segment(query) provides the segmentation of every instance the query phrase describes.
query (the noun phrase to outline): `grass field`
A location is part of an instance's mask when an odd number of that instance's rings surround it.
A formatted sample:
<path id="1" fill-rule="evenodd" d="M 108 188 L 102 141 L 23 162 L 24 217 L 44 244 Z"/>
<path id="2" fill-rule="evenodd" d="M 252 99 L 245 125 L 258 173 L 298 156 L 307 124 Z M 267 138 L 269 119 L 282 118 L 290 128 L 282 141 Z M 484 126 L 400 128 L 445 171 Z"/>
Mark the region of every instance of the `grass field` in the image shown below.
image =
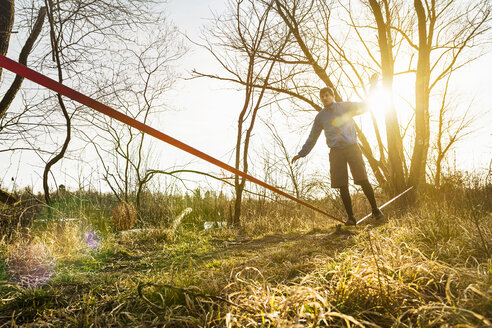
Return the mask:
<path id="1" fill-rule="evenodd" d="M 337 229 L 334 223 L 305 209 L 271 203 L 245 202 L 245 215 L 241 229 L 222 228 L 203 229 L 203 222 L 220 218 L 228 208 L 227 201 L 216 197 L 168 198 L 165 204 L 155 201 L 162 210 L 153 212 L 147 208 L 136 229 L 122 232 L 114 230 L 108 217 L 112 201 L 109 196 L 81 193 L 63 197 L 49 209 L 42 207 L 33 212 L 29 225 L 24 223 L 4 234 L 0 244 L 0 327 L 308 327 L 320 326 L 343 327 L 484 327 L 492 325 L 492 201 L 490 188 L 476 186 L 423 191 L 417 203 L 406 207 L 397 203 L 387 208 L 388 223 Z M 193 208 L 173 230 L 173 221 L 185 207 Z M 342 213 L 334 201 L 322 204 L 338 214 Z M 357 196 L 355 200 L 360 216 L 367 210 L 362 201 L 358 204 Z M 3 213 L 12 213 L 12 209 L 3 208 Z M 87 238 L 97 243 L 88 245 Z M 73 220 L 57 221 L 60 217 Z"/>

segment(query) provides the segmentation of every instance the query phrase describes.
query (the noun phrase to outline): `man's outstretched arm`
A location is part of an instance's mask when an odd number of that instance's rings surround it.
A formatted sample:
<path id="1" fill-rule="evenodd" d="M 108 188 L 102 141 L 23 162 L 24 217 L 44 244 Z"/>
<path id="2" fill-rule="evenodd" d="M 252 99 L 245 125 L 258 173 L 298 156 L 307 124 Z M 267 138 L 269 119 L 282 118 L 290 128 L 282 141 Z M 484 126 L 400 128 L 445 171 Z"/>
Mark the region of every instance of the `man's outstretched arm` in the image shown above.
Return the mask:
<path id="1" fill-rule="evenodd" d="M 376 73 L 370 77 L 369 82 L 370 86 L 369 89 L 369 98 L 362 102 L 344 102 L 343 104 L 345 107 L 345 111 L 351 116 L 355 116 L 363 114 L 371 110 L 370 102 L 369 100 L 370 98 L 374 93 L 377 87 L 377 83 L 380 76 Z"/>

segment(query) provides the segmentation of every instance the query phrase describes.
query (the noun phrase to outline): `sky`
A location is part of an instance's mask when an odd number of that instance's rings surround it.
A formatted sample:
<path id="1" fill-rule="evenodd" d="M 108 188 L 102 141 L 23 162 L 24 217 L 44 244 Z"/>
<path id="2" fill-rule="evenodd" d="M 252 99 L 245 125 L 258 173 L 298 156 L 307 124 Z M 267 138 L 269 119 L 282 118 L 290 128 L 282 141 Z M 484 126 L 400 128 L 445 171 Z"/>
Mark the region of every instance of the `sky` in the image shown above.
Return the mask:
<path id="1" fill-rule="evenodd" d="M 224 144 L 224 140 L 235 138 L 235 122 L 242 95 L 241 93 L 221 90 L 221 85 L 209 80 L 204 83 L 200 81 L 188 82 L 181 91 L 191 90 L 196 97 L 177 98 L 174 103 L 183 108 L 182 112 L 173 114 L 172 118 L 178 121 L 192 117 L 197 117 L 198 131 L 210 131 L 211 133 L 204 132 L 211 138 L 209 142 L 190 130 L 175 132 L 184 136 L 189 142 L 197 145 L 224 159 L 223 155 L 229 152 L 233 148 L 233 143 Z M 460 96 L 467 103 L 472 101 L 476 112 L 479 117 L 475 128 L 481 130 L 478 134 L 462 143 L 458 143 L 455 151 L 459 168 L 472 171 L 487 169 L 492 157 L 492 99 L 489 95 L 492 82 L 492 52 L 470 64 L 464 69 L 455 73 L 455 85 L 460 91 Z M 167 6 L 170 16 L 179 27 L 193 40 L 199 40 L 200 30 L 211 16 L 210 11 L 220 12 L 224 10 L 224 0 L 182 0 L 180 1 L 170 1 Z M 213 60 L 207 52 L 194 48 L 183 65 L 185 69 L 198 68 L 210 72 L 215 68 Z M 309 131 L 299 134 L 288 135 L 285 129 L 285 136 L 291 146 L 302 144 Z M 318 153 L 323 152 L 322 147 L 326 147 L 320 138 L 316 146 Z M 314 114 L 301 117 L 309 120 Z M 202 122 L 207 122 L 206 127 Z"/>
<path id="2" fill-rule="evenodd" d="M 230 85 L 208 79 L 197 79 L 191 80 L 181 79 L 177 84 L 175 89 L 168 94 L 169 107 L 176 109 L 163 113 L 152 125 L 167 134 L 229 164 L 233 163 L 233 151 L 236 135 L 236 121 L 243 98 L 242 93 L 232 89 Z M 481 119 L 476 126 L 481 128 L 480 133 L 457 146 L 455 155 L 459 168 L 475 171 L 487 169 L 491 160 L 492 143 L 492 99 L 489 95 L 492 82 L 492 54 L 489 53 L 457 74 L 457 84 L 467 99 L 473 99 Z M 168 15 L 177 26 L 186 36 L 195 41 L 200 41 L 200 32 L 212 16 L 211 12 L 223 12 L 225 0 L 170 0 L 166 5 Z M 13 187 L 9 177 L 16 176 L 17 186 L 30 185 L 36 190 L 40 190 L 41 182 L 40 176 L 41 172 L 39 164 L 34 165 L 31 158 L 25 155 L 11 159 L 6 153 L 0 153 L 0 179 L 2 186 Z M 164 169 L 169 167 L 186 165 L 190 168 L 217 173 L 218 169 L 210 164 L 154 139 L 153 143 L 159 168 Z M 194 67 L 204 72 L 213 72 L 219 69 L 213 58 L 204 50 L 190 45 L 190 50 L 183 59 L 179 68 L 185 78 L 189 73 Z M 309 131 L 310 120 L 314 118 L 315 112 L 300 114 L 292 119 L 302 122 L 293 126 L 305 126 L 301 129 L 294 132 L 286 126 L 280 130 L 293 156 L 304 141 Z M 57 165 L 61 173 L 57 183 L 75 187 L 77 176 L 86 172 L 74 172 L 85 169 L 74 167 L 73 163 L 65 162 Z M 311 168 L 320 167 L 327 167 L 327 149 L 321 137 L 309 158 Z M 259 131 L 253 142 L 267 146 L 270 142 L 268 135 Z M 252 163 L 257 158 L 253 156 Z"/>

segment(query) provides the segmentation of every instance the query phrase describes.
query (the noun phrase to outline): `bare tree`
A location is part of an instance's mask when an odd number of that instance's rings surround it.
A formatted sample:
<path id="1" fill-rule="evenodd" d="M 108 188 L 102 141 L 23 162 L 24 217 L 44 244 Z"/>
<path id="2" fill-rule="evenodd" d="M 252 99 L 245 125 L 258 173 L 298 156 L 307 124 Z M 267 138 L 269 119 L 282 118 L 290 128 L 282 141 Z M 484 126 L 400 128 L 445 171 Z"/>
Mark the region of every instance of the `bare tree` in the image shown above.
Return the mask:
<path id="1" fill-rule="evenodd" d="M 340 66 L 334 65 L 329 66 L 331 60 L 337 63 L 329 51 L 334 40 L 329 31 L 329 25 L 331 14 L 330 5 L 322 1 L 299 0 L 291 2 L 277 0 L 273 1 L 261 1 L 264 8 L 272 8 L 276 17 L 272 18 L 271 28 L 267 32 L 271 40 L 276 38 L 281 42 L 285 34 L 290 33 L 282 52 L 275 55 L 280 66 L 272 72 L 271 82 L 264 88 L 276 97 L 281 94 L 289 96 L 295 101 L 307 104 L 312 108 L 318 111 L 321 109 L 316 100 L 318 88 L 316 78 L 320 80 L 327 86 L 334 87 L 333 78 L 339 79 L 346 72 L 336 73 Z M 384 155 L 377 161 L 372 152 L 371 146 L 360 129 L 358 129 L 363 151 L 368 159 L 377 179 L 383 185 L 386 181 L 384 175 L 388 176 Z M 401 167 L 402 147 L 397 145 L 400 138 L 391 137 L 391 133 L 387 139 L 397 143 L 394 148 L 397 155 L 392 157 L 399 159 L 395 162 Z M 273 54 L 267 46 L 257 48 L 260 58 L 266 59 Z M 239 78 L 221 78 L 243 85 L 244 88 L 248 88 L 248 80 Z M 352 86 L 363 87 L 364 75 L 356 71 L 359 84 L 352 81 Z M 345 91 L 342 83 L 338 83 L 341 88 L 335 88 L 337 101 L 342 100 L 340 91 Z M 398 126 L 395 113 L 387 126 Z M 335 46 L 339 55 L 343 55 L 341 43 Z M 391 130 L 399 135 L 399 128 Z M 261 87 L 261 83 L 255 83 L 254 87 Z M 380 148 L 382 153 L 383 145 L 379 139 Z M 379 137 L 379 132 L 375 124 L 376 133 Z M 399 182 L 404 174 L 400 174 Z M 235 69 L 234 74 L 240 73 Z M 244 6 L 243 1 L 238 4 Z M 241 39 L 236 34 L 237 40 Z M 235 44 L 230 39 L 230 44 Z M 218 50 L 213 55 L 217 56 Z M 393 75 L 387 74 L 392 79 Z"/>
<path id="2" fill-rule="evenodd" d="M 6 1 L 2 0 L 0 3 L 0 7 L 2 11 L 0 15 L 0 55 L 6 55 L 8 48 L 11 33 L 14 19 L 14 1 Z M 31 32 L 24 44 L 19 56 L 19 63 L 27 66 L 27 60 L 36 40 L 40 34 L 46 14 L 46 8 L 42 6 L 39 11 L 38 16 L 34 24 Z M 4 122 L 4 116 L 18 92 L 24 78 L 17 74 L 11 85 L 0 101 L 0 134 L 5 126 L 6 125 L 15 123 L 16 119 L 11 119 L 7 122 Z M 16 198 L 4 191 L 0 190 L 1 202 L 10 203 Z M 0 67 L 0 79 L 2 75 L 2 70 Z"/>
<path id="3" fill-rule="evenodd" d="M 376 21 L 379 51 L 381 56 L 380 63 L 380 67 L 382 72 L 384 89 L 392 95 L 394 74 L 394 57 L 393 52 L 394 42 L 391 34 L 392 18 L 389 0 L 384 0 L 380 2 L 376 0 L 369 0 L 370 7 Z M 388 152 L 388 156 L 391 168 L 391 184 L 397 193 L 405 188 L 405 177 L 404 173 L 405 159 L 403 155 L 403 143 L 400 131 L 399 121 L 394 104 L 385 110 L 385 117 Z"/>
<path id="4" fill-rule="evenodd" d="M 58 102 L 66 122 L 66 136 L 60 151 L 46 163 L 43 173 L 43 186 L 45 201 L 49 206 L 51 203 L 51 198 L 48 183 L 48 176 L 52 167 L 64 157 L 71 139 L 71 117 L 68 112 L 62 97 L 59 93 L 57 96 Z M 54 14 L 53 15 L 54 6 L 52 0 L 45 0 L 46 7 L 48 8 L 48 18 L 50 26 L 50 38 L 53 58 L 56 64 L 58 75 L 58 82 L 63 84 L 63 75 L 61 59 L 61 52 L 59 46 L 59 42 L 62 32 L 57 33 L 55 29 Z"/>
<path id="5" fill-rule="evenodd" d="M 265 153 L 269 154 L 263 159 L 267 162 L 273 158 L 277 153 L 275 147 L 279 148 L 279 158 L 271 163 L 272 167 L 280 171 L 284 177 L 288 177 L 292 186 L 292 190 L 298 200 L 302 198 L 308 193 L 308 191 L 302 178 L 305 164 L 298 162 L 294 165 L 291 161 L 291 155 L 293 151 L 289 151 L 283 139 L 275 126 L 265 120 L 262 120 L 270 132 L 274 146 L 269 146 L 269 150 Z M 286 188 L 286 184 L 282 184 L 284 189 Z"/>
<path id="6" fill-rule="evenodd" d="M 46 7 L 41 7 L 38 12 L 38 16 L 33 26 L 32 30 L 25 43 L 20 53 L 18 61 L 23 65 L 27 65 L 27 60 L 29 55 L 33 48 L 34 44 L 42 30 L 42 26 L 44 22 L 47 13 Z M 18 92 L 21 86 L 22 82 L 24 78 L 20 75 L 16 75 L 11 85 L 4 95 L 0 102 L 0 119 L 4 116 Z M 2 127 L 0 124 L 0 132 L 2 131 Z"/>
<path id="7" fill-rule="evenodd" d="M 286 46 L 289 40 L 290 33 L 285 34 L 277 44 L 270 38 L 267 32 L 271 23 L 269 16 L 272 10 L 272 4 L 264 6 L 253 1 L 245 1 L 239 0 L 230 2 L 231 8 L 231 14 L 225 18 L 216 18 L 217 28 L 212 37 L 207 38 L 204 46 L 217 59 L 229 76 L 214 75 L 193 71 L 195 77 L 207 77 L 216 79 L 233 81 L 244 86 L 244 102 L 238 116 L 237 127 L 237 134 L 235 148 L 235 168 L 247 173 L 249 168 L 248 157 L 251 139 L 259 111 L 263 104 L 265 93 L 270 83 L 271 75 L 277 63 L 277 58 Z M 234 214 L 231 224 L 237 226 L 240 222 L 242 197 L 245 186 L 246 179 L 236 175 L 234 181 L 235 191 Z M 219 51 L 218 47 L 225 48 L 230 52 L 224 53 Z M 265 56 L 264 46 L 269 47 L 268 56 Z"/>
<path id="8" fill-rule="evenodd" d="M 412 73 L 416 75 L 414 118 L 415 138 L 409 173 L 403 153 L 399 150 L 398 155 L 403 164 L 404 181 L 416 186 L 425 181 L 425 172 L 430 132 L 429 120 L 431 111 L 430 104 L 431 92 L 433 88 L 445 88 L 440 82 L 455 68 L 459 68 L 478 57 L 469 50 L 484 42 L 483 35 L 488 29 L 490 5 L 483 1 L 475 1 L 465 4 L 454 1 L 414 1 L 413 7 L 405 1 L 391 0 L 368 0 L 363 2 L 370 8 L 375 20 L 378 34 L 378 46 L 382 61 L 377 62 L 371 53 L 371 38 L 362 31 L 374 28 L 366 23 L 356 23 L 362 19 L 356 19 L 352 13 L 351 1 L 339 1 L 349 18 L 349 22 L 360 42 L 367 51 L 366 56 L 371 59 L 381 70 L 386 91 L 391 91 L 393 76 Z M 388 148 L 393 140 L 399 140 L 398 132 L 392 133 L 387 127 L 397 127 L 386 118 L 387 135 L 393 135 L 388 140 Z M 344 54 L 343 58 L 352 68 L 357 60 Z M 394 72 L 394 66 L 398 61 L 400 67 L 406 66 L 409 70 Z M 385 115 L 394 116 L 392 108 Z M 397 148 L 402 150 L 400 141 L 398 141 Z M 418 58 L 415 66 L 413 58 Z M 408 98 L 407 103 L 413 102 Z M 385 70 L 387 78 L 385 83 Z"/>
<path id="9" fill-rule="evenodd" d="M 490 18 L 491 2 L 483 1 L 473 1 L 468 4 L 464 5 L 452 0 L 439 2 L 415 0 L 414 5 L 418 20 L 418 46 L 414 45 L 418 50 L 418 60 L 416 74 L 415 143 L 413 151 L 409 180 L 412 185 L 418 185 L 425 182 L 425 170 L 429 145 L 430 128 L 429 100 L 431 90 L 445 77 L 475 58 L 469 56 L 462 61 L 458 61 L 462 57 L 463 51 L 480 43 L 479 39 L 490 27 L 486 25 Z M 431 61 L 431 54 L 435 54 L 435 59 Z"/>
<path id="10" fill-rule="evenodd" d="M 450 100 L 448 96 L 448 91 L 451 74 L 449 74 L 447 78 L 437 121 L 437 133 L 434 147 L 436 154 L 435 163 L 435 169 L 433 178 L 435 186 L 440 187 L 442 174 L 443 162 L 450 150 L 465 137 L 473 132 L 471 127 L 476 118 L 470 115 L 470 109 L 471 103 L 463 112 L 457 112 L 460 106 L 457 103 L 453 98 Z"/>
<path id="11" fill-rule="evenodd" d="M 47 5 L 49 9 L 50 26 L 48 38 L 46 33 L 41 32 L 37 47 L 30 60 L 29 66 L 46 74 L 57 74 L 59 80 L 87 94 L 95 96 L 103 89 L 99 87 L 98 79 L 119 64 L 109 59 L 130 41 L 139 39 L 138 30 L 145 27 L 158 26 L 162 23 L 162 18 L 159 1 L 140 0 L 129 2 L 125 0 L 74 1 L 17 0 L 16 5 L 16 29 L 23 33 L 30 24 L 34 8 Z M 54 97 L 44 90 L 24 90 L 25 95 L 22 100 L 25 106 L 17 106 L 7 109 L 13 98 L 4 98 L 6 105 L 2 107 L 4 115 L 0 119 L 2 146 L 1 151 L 14 153 L 28 151 L 34 151 L 46 164 L 43 176 L 45 193 L 49 198 L 49 188 L 48 179 L 52 166 L 59 160 L 70 154 L 71 150 L 68 144 L 71 138 L 80 139 L 80 131 L 90 129 L 85 118 L 92 115 L 88 110 L 70 101 L 64 101 L 59 97 Z M 40 30 L 36 28 L 30 32 L 31 47 L 36 39 L 31 36 Z M 43 26 L 39 16 L 37 26 Z M 0 17 L 8 12 L 2 9 Z M 24 36 L 20 33 L 16 35 L 19 39 Z M 64 140 L 58 137 L 64 133 Z M 16 92 L 21 84 L 17 83 Z"/>
<path id="12" fill-rule="evenodd" d="M 175 84 L 177 76 L 173 68 L 186 51 L 177 30 L 163 18 L 159 27 L 145 30 L 148 41 L 140 42 L 135 41 L 127 42 L 125 48 L 113 54 L 113 59 L 119 64 L 98 78 L 98 83 L 100 87 L 99 98 L 145 124 L 148 124 L 167 108 L 164 96 Z M 97 114 L 89 118 L 89 123 L 97 127 L 98 131 L 84 132 L 85 139 L 93 146 L 100 160 L 105 180 L 117 198 L 128 202 L 135 201 L 138 211 L 141 206 L 142 194 L 148 184 L 156 175 L 163 174 L 171 175 L 177 173 L 176 170 L 168 171 L 159 168 L 158 163 L 153 163 L 155 160 L 153 143 L 155 139 L 148 139 L 145 133 L 102 115 Z"/>

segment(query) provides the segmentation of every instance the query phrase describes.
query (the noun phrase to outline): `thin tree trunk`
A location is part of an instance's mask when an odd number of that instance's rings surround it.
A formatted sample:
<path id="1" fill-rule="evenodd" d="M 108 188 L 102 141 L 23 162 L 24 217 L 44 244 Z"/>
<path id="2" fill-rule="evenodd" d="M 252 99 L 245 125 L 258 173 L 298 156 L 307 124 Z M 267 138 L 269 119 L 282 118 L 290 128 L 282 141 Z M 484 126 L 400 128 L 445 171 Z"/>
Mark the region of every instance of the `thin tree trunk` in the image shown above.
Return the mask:
<path id="1" fill-rule="evenodd" d="M 415 126 L 415 141 L 410 170 L 410 183 L 415 186 L 425 183 L 425 171 L 429 145 L 429 102 L 430 60 L 430 55 L 432 39 L 431 29 L 433 29 L 433 21 L 431 16 L 430 19 L 429 33 L 427 33 L 427 21 L 424 7 L 420 0 L 415 0 L 414 5 L 417 15 L 418 21 L 419 43 L 418 59 L 416 77 L 416 91 Z"/>
<path id="2" fill-rule="evenodd" d="M 236 143 L 235 162 L 235 168 L 239 170 L 241 169 L 241 155 L 242 151 L 241 145 L 243 129 L 244 118 L 246 114 L 250 102 L 251 96 L 252 91 L 250 86 L 246 84 L 246 92 L 245 101 L 242 110 L 238 119 L 238 126 Z M 234 226 L 238 226 L 240 222 L 242 195 L 245 183 L 244 178 L 241 178 L 237 175 L 235 175 L 234 185 L 235 187 L 235 191 L 234 212 L 231 223 Z M 254 63 L 254 59 L 250 57 L 250 65 L 248 71 L 247 81 L 249 82 L 251 79 Z"/>
<path id="3" fill-rule="evenodd" d="M 385 114 L 386 131 L 387 135 L 388 151 L 388 157 L 390 165 L 390 179 L 388 179 L 395 192 L 401 191 L 405 186 L 404 162 L 402 137 L 399 128 L 398 118 L 393 104 L 387 110 Z M 378 42 L 381 55 L 381 64 L 383 80 L 383 88 L 391 95 L 392 90 L 394 71 L 394 64 L 392 52 L 392 42 L 389 30 L 389 22 L 385 22 L 382 13 L 380 5 L 376 0 L 368 0 L 377 24 L 378 38 Z"/>
<path id="4" fill-rule="evenodd" d="M 10 38 L 14 21 L 14 15 L 15 11 L 14 0 L 0 0 L 0 9 L 1 7 L 0 16 L 0 54 L 4 56 L 6 55 L 8 50 Z M 2 75 L 2 68 L 0 68 L 0 79 Z"/>
<path id="5" fill-rule="evenodd" d="M 46 14 L 46 7 L 41 7 L 38 13 L 38 16 L 36 20 L 32 30 L 21 51 L 19 57 L 19 63 L 27 66 L 27 60 L 36 40 L 38 37 L 42 29 Z M 20 75 L 16 75 L 16 77 L 0 102 L 0 119 L 4 116 L 11 104 L 20 88 L 24 78 Z"/>
<path id="6" fill-rule="evenodd" d="M 51 198 L 49 192 L 48 179 L 48 175 L 53 165 L 63 158 L 66 151 L 69 143 L 71 139 L 71 119 L 68 113 L 62 98 L 60 94 L 57 94 L 58 101 L 59 103 L 66 121 L 66 137 L 63 146 L 59 153 L 49 160 L 45 167 L 43 175 L 43 187 L 46 203 L 49 205 L 51 202 Z M 53 19 L 53 5 L 52 0 L 45 0 L 47 7 L 49 8 L 48 13 L 48 18 L 50 25 L 50 34 L 53 53 L 56 61 L 58 72 L 58 78 L 60 83 L 64 82 L 63 81 L 63 77 L 59 53 L 58 44 L 55 34 L 54 24 Z"/>
<path id="7" fill-rule="evenodd" d="M 439 153 L 438 159 L 436 161 L 436 165 L 435 182 L 435 186 L 439 188 L 441 184 L 441 180 L 442 162 L 442 155 L 441 157 Z"/>

